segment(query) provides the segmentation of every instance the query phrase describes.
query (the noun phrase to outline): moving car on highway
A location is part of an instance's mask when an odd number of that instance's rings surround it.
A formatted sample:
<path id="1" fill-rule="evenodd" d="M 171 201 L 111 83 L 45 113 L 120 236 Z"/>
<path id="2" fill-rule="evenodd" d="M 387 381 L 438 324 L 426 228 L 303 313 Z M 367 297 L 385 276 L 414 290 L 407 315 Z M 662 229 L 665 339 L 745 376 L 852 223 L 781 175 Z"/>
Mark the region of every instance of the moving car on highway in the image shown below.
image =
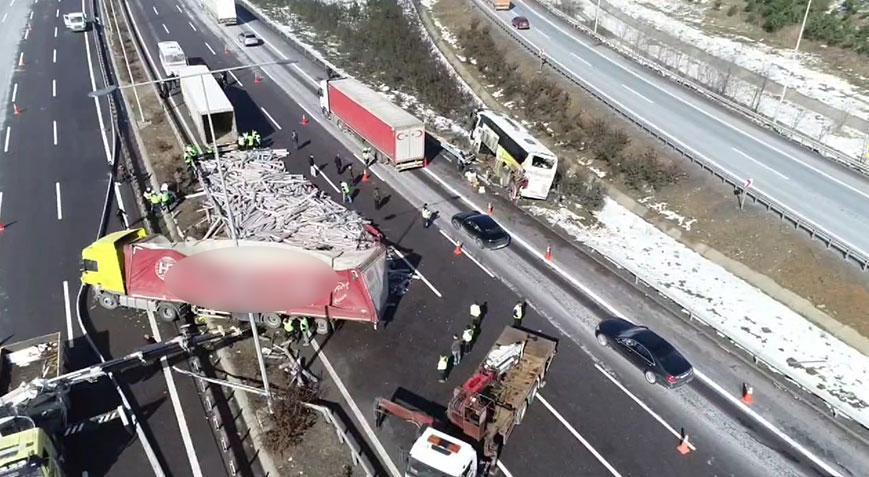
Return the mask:
<path id="1" fill-rule="evenodd" d="M 477 246 L 481 248 L 494 250 L 506 247 L 510 244 L 511 240 L 510 236 L 488 215 L 475 211 L 458 213 L 452 217 L 451 222 L 455 228 L 461 230 L 472 238 Z"/>
<path id="2" fill-rule="evenodd" d="M 238 41 L 244 46 L 256 46 L 260 44 L 261 40 L 257 37 L 255 33 L 247 31 L 245 32 L 239 33 L 238 37 Z"/>
<path id="3" fill-rule="evenodd" d="M 595 335 L 599 343 L 604 346 L 611 346 L 642 370 L 646 381 L 651 384 L 658 382 L 669 388 L 675 388 L 690 382 L 694 376 L 693 369 L 690 363 L 671 345 L 661 337 L 644 326 L 637 326 L 626 320 L 617 318 L 600 321 L 595 331 Z"/>
<path id="4" fill-rule="evenodd" d="M 526 30 L 530 28 L 530 22 L 526 17 L 522 16 L 517 16 L 512 19 L 512 26 L 519 30 Z"/>

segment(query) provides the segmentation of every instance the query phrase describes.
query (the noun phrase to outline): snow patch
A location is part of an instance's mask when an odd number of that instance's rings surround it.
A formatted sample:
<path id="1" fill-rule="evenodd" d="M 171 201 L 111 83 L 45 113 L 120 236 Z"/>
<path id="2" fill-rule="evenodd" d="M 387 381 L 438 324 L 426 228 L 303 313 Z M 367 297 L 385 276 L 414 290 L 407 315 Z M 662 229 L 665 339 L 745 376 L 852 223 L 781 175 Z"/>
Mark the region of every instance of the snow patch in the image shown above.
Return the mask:
<path id="1" fill-rule="evenodd" d="M 657 212 L 668 220 L 676 222 L 680 227 L 687 231 L 691 230 L 692 225 L 696 222 L 696 218 L 688 218 L 668 208 L 668 204 L 665 202 L 652 202 L 653 196 L 649 196 L 639 200 L 638 202 Z"/>

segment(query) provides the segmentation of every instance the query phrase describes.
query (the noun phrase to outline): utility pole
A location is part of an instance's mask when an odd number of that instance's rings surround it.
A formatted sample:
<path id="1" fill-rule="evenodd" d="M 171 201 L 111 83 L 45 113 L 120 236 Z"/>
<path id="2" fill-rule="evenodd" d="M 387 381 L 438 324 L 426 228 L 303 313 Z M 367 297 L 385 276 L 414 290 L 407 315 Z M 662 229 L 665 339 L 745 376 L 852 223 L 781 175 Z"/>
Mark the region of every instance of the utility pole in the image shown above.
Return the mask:
<path id="1" fill-rule="evenodd" d="M 806 8 L 796 43 L 792 56 L 793 59 L 796 60 L 799 48 L 811 6 L 813 0 L 809 0 Z M 785 96 L 793 75 L 791 72 L 785 81 L 779 103 L 777 105 L 773 115 L 773 121 L 774 123 L 778 121 L 778 113 L 785 99 Z"/>
<path id="2" fill-rule="evenodd" d="M 600 9 L 601 0 L 597 0 L 595 15 L 594 20 L 594 24 L 593 31 L 594 29 L 594 34 L 597 35 L 598 24 Z"/>

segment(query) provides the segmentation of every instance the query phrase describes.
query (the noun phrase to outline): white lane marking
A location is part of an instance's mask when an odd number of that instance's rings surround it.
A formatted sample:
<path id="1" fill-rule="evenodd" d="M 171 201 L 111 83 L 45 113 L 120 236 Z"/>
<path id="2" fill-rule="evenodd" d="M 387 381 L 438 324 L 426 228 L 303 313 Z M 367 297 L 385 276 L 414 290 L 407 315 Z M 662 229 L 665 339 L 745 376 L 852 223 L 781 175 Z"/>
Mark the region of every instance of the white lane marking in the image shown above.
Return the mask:
<path id="1" fill-rule="evenodd" d="M 282 130 L 282 128 L 268 112 L 264 107 L 260 107 L 261 110 L 266 116 L 275 126 L 278 130 Z"/>
<path id="2" fill-rule="evenodd" d="M 56 97 L 56 81 L 54 78 L 52 81 L 52 97 Z"/>
<path id="3" fill-rule="evenodd" d="M 591 67 L 591 66 L 590 62 L 589 62 L 575 53 L 571 52 L 570 55 L 572 56 L 576 59 L 585 64 L 586 66 Z"/>
<path id="4" fill-rule="evenodd" d="M 53 49 L 52 58 L 52 62 L 55 63 L 56 63 L 57 57 L 57 53 L 56 49 Z"/>
<path id="5" fill-rule="evenodd" d="M 173 375 L 169 368 L 167 359 L 164 357 L 160 360 L 172 404 L 176 417 L 181 436 L 194 477 L 202 477 L 202 473 L 198 458 L 195 450 L 187 421 L 181 405 Z M 148 310 L 147 314 L 152 336 L 157 342 L 162 341 L 153 311 Z"/>
<path id="6" fill-rule="evenodd" d="M 15 103 L 17 95 L 17 90 L 18 86 L 17 81 L 15 84 L 14 82 L 13 89 L 11 98 L 11 102 L 14 103 Z"/>
<path id="7" fill-rule="evenodd" d="M 536 399 L 542 403 L 567 429 L 608 471 L 614 476 L 621 477 L 621 474 L 585 439 L 576 430 L 558 411 L 554 409 L 542 395 L 538 394 Z"/>
<path id="8" fill-rule="evenodd" d="M 29 36 L 30 28 L 26 28 L 25 30 L 23 39 L 26 40 L 27 40 Z"/>
<path id="9" fill-rule="evenodd" d="M 213 54 L 211 55 L 216 55 L 216 53 L 208 43 L 209 42 L 204 42 L 209 51 Z"/>
<path id="10" fill-rule="evenodd" d="M 53 124 L 53 143 L 56 147 L 58 144 L 58 135 L 57 122 L 56 120 L 52 122 Z"/>
<path id="11" fill-rule="evenodd" d="M 711 119 L 727 127 L 808 168 L 832 181 L 853 191 L 869 199 L 869 193 L 864 192 L 820 170 L 785 152 L 779 148 L 726 121 L 721 119 L 690 102 L 663 88 L 645 78 L 638 73 L 622 65 L 618 62 L 613 61 L 593 47 L 577 39 L 573 36 L 545 17 L 540 15 L 535 10 L 535 14 L 564 34 L 589 50 L 626 72 L 691 108 L 697 111 Z M 524 5 L 523 7 L 530 10 L 522 1 L 517 2 Z M 644 120 L 648 125 L 654 124 Z M 594 89 L 602 93 L 599 89 L 595 88 Z M 569 68 L 564 68 L 570 71 L 573 73 Z"/>
<path id="12" fill-rule="evenodd" d="M 19 56 L 18 66 L 21 67 L 25 66 L 24 65 L 24 54 L 22 51 Z"/>
<path id="13" fill-rule="evenodd" d="M 8 152 L 9 148 L 10 140 L 10 135 L 11 127 L 7 125 L 6 129 L 4 145 L 4 153 Z"/>
<path id="14" fill-rule="evenodd" d="M 338 193 L 340 193 L 340 189 L 335 185 L 318 165 L 317 167 L 319 173 L 318 175 L 324 178 L 331 187 Z"/>
<path id="15" fill-rule="evenodd" d="M 475 258 L 470 254 L 463 247 L 462 254 L 466 256 L 471 260 L 481 269 L 488 275 L 492 278 L 495 278 L 495 275 L 485 267 Z M 445 237 L 454 246 L 458 244 L 458 241 L 454 240 L 447 234 L 441 229 L 438 229 L 439 233 Z"/>
<path id="16" fill-rule="evenodd" d="M 176 4 L 175 6 L 179 13 L 183 13 L 182 9 L 181 9 L 180 5 Z"/>
<path id="17" fill-rule="evenodd" d="M 0 191 L 0 217 L 2 217 L 2 207 L 3 197 L 3 193 L 4 192 Z"/>
<path id="18" fill-rule="evenodd" d="M 315 79 L 306 72 L 298 65 L 294 63 L 292 66 L 307 79 L 313 84 L 315 85 L 319 84 L 316 79 Z"/>
<path id="19" fill-rule="evenodd" d="M 695 376 L 718 393 L 761 425 L 787 443 L 830 475 L 837 477 L 842 477 L 841 473 L 826 463 L 807 449 L 769 422 L 754 410 L 747 406 L 739 399 L 732 395 L 706 375 L 695 368 Z"/>
<path id="20" fill-rule="evenodd" d="M 507 470 L 507 469 L 500 459 L 496 462 L 496 463 L 499 469 L 504 473 L 505 477 L 513 477 L 512 473 Z"/>
<path id="21" fill-rule="evenodd" d="M 57 219 L 62 221 L 62 207 L 61 190 L 59 182 L 55 182 L 56 196 L 56 203 Z"/>
<path id="22" fill-rule="evenodd" d="M 56 25 L 54 28 L 54 38 L 57 38 L 58 31 L 58 27 Z"/>
<path id="23" fill-rule="evenodd" d="M 194 25 L 189 21 L 188 20 L 188 24 L 193 31 L 196 32 L 198 31 Z"/>
<path id="24" fill-rule="evenodd" d="M 94 97 L 93 99 L 100 128 L 101 138 L 103 143 L 105 156 L 108 163 L 111 164 L 112 160 L 108 142 L 105 124 L 101 111 L 98 97 Z M 93 63 L 91 57 L 89 35 L 84 38 L 90 83 L 92 92 L 96 90 L 96 83 L 94 73 Z M 153 464 L 155 461 L 149 451 L 147 450 L 149 446 L 146 446 L 146 453 L 153 468 L 159 468 Z M 85 0 L 82 0 L 82 11 L 85 11 Z M 91 35 L 95 34 L 92 29 Z"/>
<path id="25" fill-rule="evenodd" d="M 59 16 L 59 9 L 56 9 L 56 15 L 55 15 L 57 19 Z"/>
<path id="26" fill-rule="evenodd" d="M 161 25 L 164 30 L 167 34 L 170 34 L 170 32 L 168 28 L 167 28 L 165 24 L 161 23 Z"/>
<path id="27" fill-rule="evenodd" d="M 623 87 L 634 94 L 645 100 L 651 104 L 654 104 L 654 101 L 653 101 L 635 90 L 624 84 L 622 84 Z"/>
<path id="28" fill-rule="evenodd" d="M 68 281 L 63 281 L 63 289 L 65 308 L 65 312 L 67 332 L 67 339 L 69 347 L 74 347 L 74 335 L 73 330 L 71 310 L 69 290 L 69 286 Z"/>
<path id="29" fill-rule="evenodd" d="M 754 158 L 742 151 L 734 147 L 732 150 L 749 160 L 764 168 L 780 177 L 785 180 L 789 180 L 789 178 L 775 169 Z"/>
<path id="30" fill-rule="evenodd" d="M 682 437 L 680 432 L 678 432 L 661 417 L 642 401 L 632 393 L 621 383 L 600 366 L 599 364 L 595 363 L 594 367 L 605 376 L 620 389 L 642 408 L 656 420 L 673 435 L 678 439 Z M 697 450 L 693 443 L 689 440 L 687 445 L 693 450 Z"/>
<path id="31" fill-rule="evenodd" d="M 118 207 L 121 212 L 122 210 L 122 217 L 125 228 L 129 229 L 129 218 L 124 205 L 120 188 L 120 183 L 115 180 L 114 186 L 114 190 L 116 199 L 118 203 Z M 187 197 L 192 197 L 188 195 Z"/>
<path id="32" fill-rule="evenodd" d="M 9 5 L 11 8 L 14 4 L 16 0 L 11 0 L 9 4 Z"/>
<path id="33" fill-rule="evenodd" d="M 542 36 L 543 36 L 548 39 L 552 39 L 551 38 L 548 34 L 545 33 L 540 30 L 535 30 L 536 33 Z"/>
<path id="34" fill-rule="evenodd" d="M 0 19 L 0 23 L 5 23 L 6 18 L 7 20 L 8 12 L 5 12 L 2 17 L 2 19 Z"/>
<path id="35" fill-rule="evenodd" d="M 413 271 L 414 276 L 419 277 L 432 291 L 438 298 L 443 298 L 442 294 L 433 286 L 431 282 L 418 271 L 406 258 L 402 252 L 397 249 L 393 247 L 392 249 L 395 254 Z"/>
<path id="36" fill-rule="evenodd" d="M 387 469 L 392 476 L 399 477 L 402 475 L 370 426 L 335 370 L 326 356 L 321 350 L 319 343 L 313 338 L 311 342 L 312 347 L 319 357 L 326 369 L 356 418 L 360 423 L 369 440 L 374 446 L 381 459 L 386 465 Z"/>
<path id="37" fill-rule="evenodd" d="M 245 28 L 249 28 L 253 32 L 270 48 L 274 51 L 283 59 L 289 59 L 289 57 L 276 47 L 254 28 L 248 24 Z M 292 66 L 295 69 L 314 85 L 318 85 L 318 82 L 306 72 L 297 64 L 293 63 Z"/>
<path id="38" fill-rule="evenodd" d="M 152 5 L 152 8 L 155 14 L 155 15 L 159 15 L 159 13 L 155 6 Z"/>
<path id="39" fill-rule="evenodd" d="M 243 87 L 243 85 L 242 83 L 232 71 L 228 71 L 229 74 L 234 80 L 238 85 L 239 87 Z"/>
<path id="40" fill-rule="evenodd" d="M 831 467 L 816 456 L 766 420 L 756 412 L 746 406 L 709 378 L 695 367 L 695 376 L 702 380 L 716 392 L 736 405 L 747 414 L 790 445 L 800 453 L 831 474 L 837 476 L 841 475 Z M 533 247 L 520 236 L 512 232 L 503 224 L 499 224 L 511 237 L 514 242 L 518 243 L 534 256 L 545 263 L 565 279 L 615 316 L 626 316 L 608 302 L 580 282 L 557 264 L 545 261 L 545 254 Z M 474 208 L 479 207 L 428 168 L 422 170 L 433 178 L 454 195 L 458 197 L 464 202 Z"/>
<path id="41" fill-rule="evenodd" d="M 32 20 L 33 18 L 34 12 L 31 10 L 29 14 L 29 20 Z"/>

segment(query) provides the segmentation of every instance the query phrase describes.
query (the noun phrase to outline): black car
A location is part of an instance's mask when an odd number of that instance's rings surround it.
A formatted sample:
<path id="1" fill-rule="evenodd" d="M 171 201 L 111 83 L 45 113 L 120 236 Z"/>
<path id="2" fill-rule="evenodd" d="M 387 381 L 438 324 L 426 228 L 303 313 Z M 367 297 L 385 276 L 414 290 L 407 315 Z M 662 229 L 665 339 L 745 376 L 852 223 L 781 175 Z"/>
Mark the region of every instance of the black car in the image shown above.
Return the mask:
<path id="1" fill-rule="evenodd" d="M 510 236 L 488 215 L 475 211 L 470 212 L 464 212 L 454 215 L 451 220 L 452 225 L 470 235 L 478 247 L 495 250 L 506 247 L 510 244 L 511 240 Z"/>
<path id="2" fill-rule="evenodd" d="M 658 382 L 670 388 L 674 388 L 690 382 L 694 376 L 693 369 L 690 363 L 671 345 L 665 340 L 644 326 L 637 326 L 622 318 L 604 320 L 599 323 L 595 331 L 595 335 L 599 343 L 604 346 L 610 345 L 626 357 L 643 371 L 646 381 L 652 384 Z"/>

